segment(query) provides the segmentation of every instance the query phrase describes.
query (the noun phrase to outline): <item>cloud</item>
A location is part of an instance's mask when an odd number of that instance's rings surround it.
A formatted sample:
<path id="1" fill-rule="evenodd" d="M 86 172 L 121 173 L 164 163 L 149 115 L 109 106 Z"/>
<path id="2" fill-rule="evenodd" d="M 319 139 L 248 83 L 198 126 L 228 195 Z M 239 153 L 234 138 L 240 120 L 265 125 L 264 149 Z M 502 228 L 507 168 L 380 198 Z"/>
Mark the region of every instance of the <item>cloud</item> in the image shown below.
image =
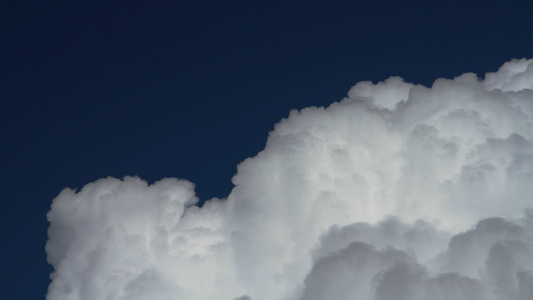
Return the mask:
<path id="1" fill-rule="evenodd" d="M 533 278 L 533 213 L 526 207 L 531 206 L 533 164 L 533 60 L 521 59 L 505 63 L 498 72 L 486 74 L 483 80 L 471 72 L 451 79 L 437 79 L 431 87 L 410 84 L 394 76 L 380 83 L 360 82 L 350 89 L 348 97 L 327 107 L 312 107 L 293 112 L 274 127 L 263 151 L 241 163 L 232 181 L 236 185 L 226 199 L 210 199 L 200 208 L 191 182 L 165 178 L 151 185 L 136 177 L 102 179 L 88 184 L 80 191 L 65 189 L 54 199 L 48 218 L 50 225 L 47 247 L 48 261 L 54 268 L 47 299 L 344 299 L 448 299 L 452 294 L 454 299 L 531 299 Z"/>
<path id="2" fill-rule="evenodd" d="M 375 225 L 363 224 L 354 224 L 339 228 L 334 227 L 321 238 L 311 270 L 304 281 L 305 287 L 300 299 L 404 299 L 408 300 L 439 299 L 529 299 L 533 296 L 530 283 L 533 273 L 533 209 L 527 209 L 523 217 L 515 220 L 499 218 L 490 218 L 479 221 L 473 229 L 455 235 L 450 239 L 443 233 L 420 221 L 410 224 L 404 224 L 395 220 L 386 220 Z M 435 246 L 440 246 L 441 253 L 435 251 Z"/>

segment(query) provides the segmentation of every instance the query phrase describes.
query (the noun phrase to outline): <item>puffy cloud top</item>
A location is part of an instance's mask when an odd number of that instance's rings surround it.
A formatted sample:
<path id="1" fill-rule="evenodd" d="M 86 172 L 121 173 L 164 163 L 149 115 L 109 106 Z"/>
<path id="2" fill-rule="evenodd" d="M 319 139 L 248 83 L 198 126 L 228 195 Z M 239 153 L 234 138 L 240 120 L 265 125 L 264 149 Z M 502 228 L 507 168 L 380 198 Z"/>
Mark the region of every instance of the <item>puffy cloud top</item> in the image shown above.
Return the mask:
<path id="1" fill-rule="evenodd" d="M 533 59 L 508 61 L 496 73 L 488 73 L 483 80 L 470 72 L 452 79 L 437 79 L 431 87 L 411 84 L 396 76 L 379 83 L 361 82 L 349 90 L 348 97 L 327 107 L 312 107 L 293 112 L 274 127 L 263 151 L 241 163 L 233 180 L 235 187 L 226 199 L 210 199 L 200 208 L 191 182 L 167 178 L 150 185 L 136 177 L 102 179 L 86 185 L 80 192 L 64 189 L 53 202 L 48 218 L 50 222 L 49 239 L 46 248 L 49 263 L 55 268 L 47 296 L 49 300 L 84 299 L 353 299 L 376 300 L 401 299 L 533 299 L 533 214 L 532 209 L 533 181 Z"/>

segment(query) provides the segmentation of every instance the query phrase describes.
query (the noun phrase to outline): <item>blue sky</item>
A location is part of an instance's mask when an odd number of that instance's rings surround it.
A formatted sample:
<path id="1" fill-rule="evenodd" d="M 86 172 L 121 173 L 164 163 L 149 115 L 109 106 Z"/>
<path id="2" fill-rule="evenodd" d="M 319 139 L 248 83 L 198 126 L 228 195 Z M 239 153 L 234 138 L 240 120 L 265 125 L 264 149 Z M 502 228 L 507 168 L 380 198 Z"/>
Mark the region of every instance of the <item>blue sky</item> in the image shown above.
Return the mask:
<path id="1" fill-rule="evenodd" d="M 380 81 L 394 75 L 402 76 L 406 81 L 429 86 L 438 77 L 452 78 L 466 72 L 484 73 L 496 71 L 502 63 L 513 58 L 531 57 L 533 45 L 532 5 L 509 1 L 375 1 L 362 4 L 352 1 L 182 1 L 158 3 L 139 1 L 93 1 L 81 2 L 5 1 L 0 6 L 1 42 L 0 76 L 1 172 L 3 212 L 2 225 L 4 240 L 1 246 L 3 294 L 10 299 L 38 299 L 46 293 L 51 267 L 47 264 L 44 248 L 48 223 L 45 217 L 52 200 L 64 187 L 79 188 L 91 181 L 108 176 L 137 175 L 151 182 L 166 177 L 186 178 L 196 184 L 196 192 L 201 200 L 227 196 L 232 187 L 231 180 L 238 163 L 262 150 L 269 130 L 292 109 L 328 105 L 343 98 L 351 86 L 362 80 Z"/>

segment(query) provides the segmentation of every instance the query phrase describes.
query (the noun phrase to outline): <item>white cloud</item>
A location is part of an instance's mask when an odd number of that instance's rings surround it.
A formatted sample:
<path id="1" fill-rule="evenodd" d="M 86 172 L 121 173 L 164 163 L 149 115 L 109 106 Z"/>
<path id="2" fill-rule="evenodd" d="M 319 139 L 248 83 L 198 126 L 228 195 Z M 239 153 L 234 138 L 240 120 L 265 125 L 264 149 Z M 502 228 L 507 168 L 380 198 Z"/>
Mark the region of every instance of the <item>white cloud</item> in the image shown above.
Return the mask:
<path id="1" fill-rule="evenodd" d="M 533 151 L 533 59 L 507 62 L 498 72 L 487 74 L 484 80 L 469 72 L 452 80 L 438 78 L 431 88 L 404 82 L 400 77 L 392 77 L 380 83 L 360 82 L 350 90 L 347 98 L 326 108 L 311 107 L 291 113 L 270 133 L 265 150 L 241 163 L 233 180 L 235 187 L 226 199 L 211 199 L 198 209 L 193 184 L 184 180 L 164 179 L 151 185 L 136 177 L 102 179 L 86 185 L 79 193 L 66 188 L 55 200 L 48 215 L 50 226 L 47 248 L 48 260 L 55 267 L 47 299 L 334 299 L 440 299 L 452 295 L 454 299 L 531 299 L 533 278 L 533 221 L 531 211 L 520 217 L 526 207 L 532 206 Z"/>
<path id="2" fill-rule="evenodd" d="M 533 274 L 533 210 L 527 209 L 523 217 L 515 220 L 499 218 L 490 218 L 479 221 L 475 227 L 465 232 L 457 234 L 450 239 L 446 238 L 446 234 L 421 221 L 408 225 L 393 219 L 373 225 L 357 223 L 340 228 L 333 228 L 323 237 L 311 270 L 305 280 L 305 287 L 300 299 L 397 299 L 413 300 L 436 299 L 529 299 L 533 296 L 530 284 Z M 439 246 L 442 253 L 435 252 Z"/>

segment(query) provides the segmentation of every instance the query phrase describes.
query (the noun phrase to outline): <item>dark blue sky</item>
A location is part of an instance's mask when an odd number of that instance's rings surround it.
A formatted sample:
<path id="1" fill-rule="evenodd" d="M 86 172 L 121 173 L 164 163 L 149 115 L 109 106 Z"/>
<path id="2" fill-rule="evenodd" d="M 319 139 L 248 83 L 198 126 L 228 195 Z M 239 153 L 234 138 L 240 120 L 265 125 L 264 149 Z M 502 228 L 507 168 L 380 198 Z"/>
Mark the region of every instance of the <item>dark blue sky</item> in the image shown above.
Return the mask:
<path id="1" fill-rule="evenodd" d="M 47 228 L 46 214 L 54 197 L 65 187 L 78 188 L 100 177 L 137 175 L 151 182 L 166 177 L 184 178 L 196 183 L 199 198 L 225 197 L 232 188 L 230 180 L 239 162 L 263 149 L 267 135 L 277 121 L 287 116 L 290 109 L 327 105 L 342 98 L 351 86 L 362 80 L 381 81 L 392 75 L 403 76 L 407 81 L 429 85 L 438 77 L 452 77 L 468 72 L 483 73 L 493 71 L 511 58 L 533 57 L 533 5 L 510 1 L 367 1 L 363 4 L 356 1 L 17 1 L 1 1 L 0 8 L 0 130 L 0 162 L 3 206 L 1 255 L 3 259 L 2 287 L 4 299 L 40 299 L 46 294 L 51 268 L 47 265 L 44 248 Z"/>

